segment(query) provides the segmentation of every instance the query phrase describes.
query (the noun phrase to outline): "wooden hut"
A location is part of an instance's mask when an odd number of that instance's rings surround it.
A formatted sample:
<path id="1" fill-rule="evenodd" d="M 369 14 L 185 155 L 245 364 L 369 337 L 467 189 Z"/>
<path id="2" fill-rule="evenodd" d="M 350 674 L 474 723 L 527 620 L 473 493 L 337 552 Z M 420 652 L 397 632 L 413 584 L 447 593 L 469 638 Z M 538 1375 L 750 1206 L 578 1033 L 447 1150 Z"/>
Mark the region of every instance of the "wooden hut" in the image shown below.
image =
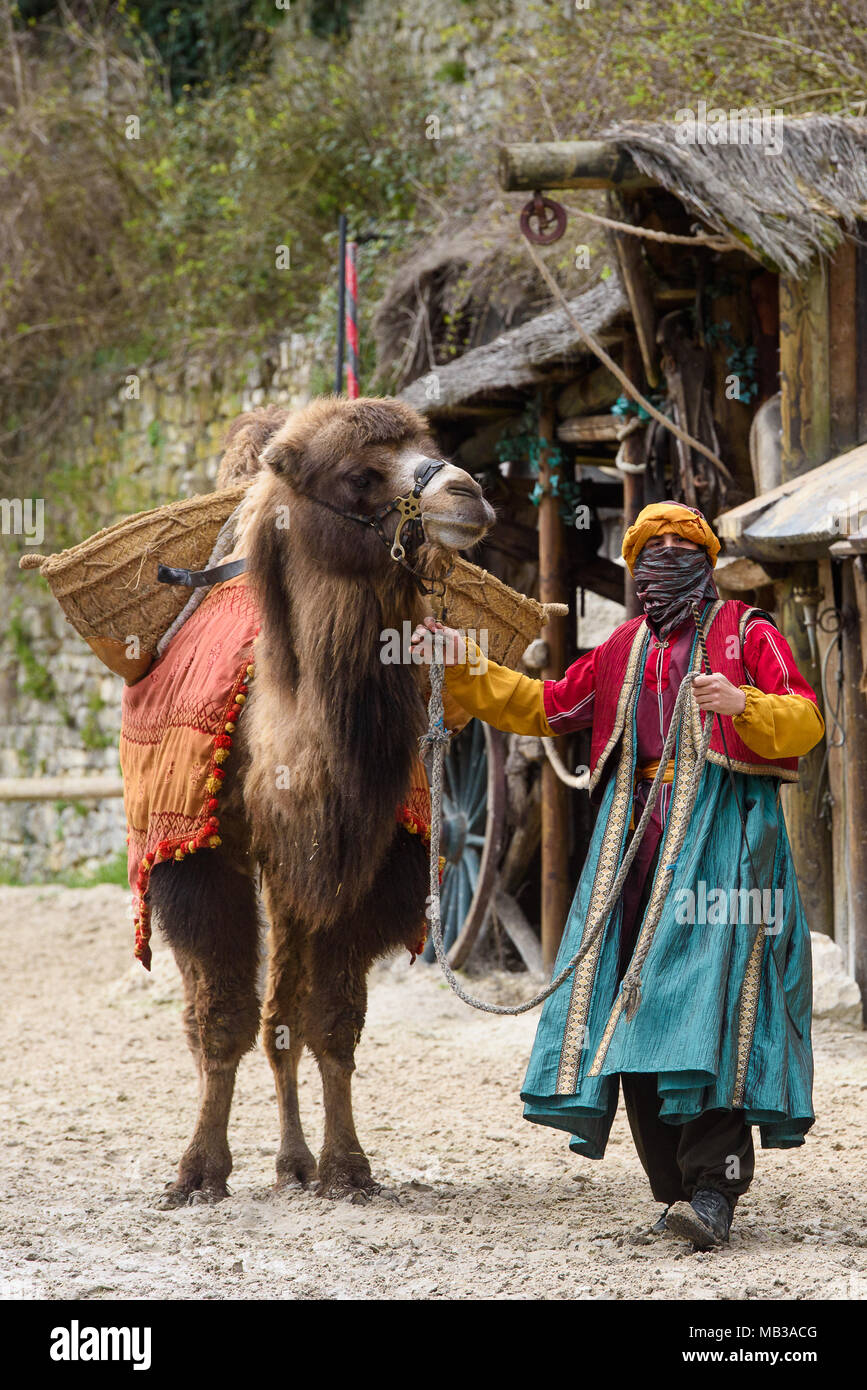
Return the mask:
<path id="1" fill-rule="evenodd" d="M 800 786 L 786 789 L 786 817 L 811 927 L 837 936 L 867 999 L 867 858 L 862 801 L 867 791 L 867 713 L 862 682 L 867 624 L 861 513 L 867 418 L 867 120 L 820 116 L 786 120 L 762 127 L 758 113 L 719 112 L 710 123 L 625 124 L 598 140 L 504 147 L 499 167 L 502 188 L 566 200 L 575 242 L 601 221 L 580 190 L 605 190 L 614 274 L 541 314 L 417 376 L 403 388 L 465 465 L 492 482 L 503 516 L 479 560 L 516 582 L 537 582 L 540 597 L 580 605 L 582 592 L 633 603 L 623 568 L 617 567 L 613 536 L 647 502 L 671 495 L 702 507 L 726 542 L 718 574 L 721 589 L 773 610 L 824 708 L 829 741 L 803 760 Z M 542 941 L 549 960 L 568 906 L 570 847 L 580 835 L 581 812 L 546 766 L 542 796 Z M 643 411 L 588 347 L 588 332 L 640 393 L 704 450 L 691 446 Z M 546 671 L 557 675 L 582 646 L 580 625 L 565 622 L 549 635 Z M 812 511 L 830 506 L 829 520 L 806 541 L 798 530 Z M 836 658 L 842 675 L 838 723 Z"/>

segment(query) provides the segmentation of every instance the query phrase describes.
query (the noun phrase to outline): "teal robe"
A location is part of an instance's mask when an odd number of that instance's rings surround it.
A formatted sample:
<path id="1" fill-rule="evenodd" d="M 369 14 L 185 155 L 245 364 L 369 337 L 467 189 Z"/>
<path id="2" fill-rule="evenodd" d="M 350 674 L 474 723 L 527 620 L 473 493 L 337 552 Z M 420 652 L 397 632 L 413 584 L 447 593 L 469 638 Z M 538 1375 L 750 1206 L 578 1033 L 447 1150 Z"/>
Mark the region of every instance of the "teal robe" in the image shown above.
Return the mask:
<path id="1" fill-rule="evenodd" d="M 625 1016 L 617 974 L 621 905 L 615 907 L 597 944 L 544 1005 L 522 1091 L 525 1119 L 571 1132 L 573 1152 L 602 1159 L 617 1106 L 620 1072 L 656 1073 L 661 1119 L 676 1126 L 711 1109 L 743 1108 L 746 1123 L 759 1126 L 763 1148 L 800 1146 L 813 1121 L 811 1026 L 812 981 L 810 939 L 774 777 L 733 772 L 758 885 L 753 877 L 728 768 L 706 762 L 690 819 L 683 814 L 684 791 L 696 758 L 694 740 L 681 732 L 677 742 L 672 800 L 638 943 L 650 932 L 652 942 L 641 972 L 641 1001 L 631 1020 Z M 570 910 L 553 974 L 577 952 L 588 917 L 608 893 L 626 848 L 635 764 L 635 712 L 624 730 L 618 766 L 606 785 L 587 859 Z M 714 923 L 712 906 L 706 923 L 684 921 L 691 891 L 699 905 L 702 881 L 707 895 L 716 889 L 771 890 L 770 904 L 782 910 L 764 927 L 737 901 L 742 922 Z"/>

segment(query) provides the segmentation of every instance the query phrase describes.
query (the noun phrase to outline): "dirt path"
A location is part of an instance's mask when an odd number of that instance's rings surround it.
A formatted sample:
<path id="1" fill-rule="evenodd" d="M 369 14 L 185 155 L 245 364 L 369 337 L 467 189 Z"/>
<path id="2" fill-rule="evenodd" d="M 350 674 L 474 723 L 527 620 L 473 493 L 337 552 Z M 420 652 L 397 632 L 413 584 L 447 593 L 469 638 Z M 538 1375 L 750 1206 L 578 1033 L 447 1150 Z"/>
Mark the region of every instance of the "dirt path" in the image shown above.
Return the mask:
<path id="1" fill-rule="evenodd" d="M 658 1213 L 633 1150 L 621 1107 L 605 1162 L 591 1163 L 569 1154 L 565 1137 L 523 1122 L 518 1096 L 537 1016 L 497 1019 L 472 1012 L 453 998 L 434 971 L 404 957 L 375 971 L 355 1087 L 358 1127 L 377 1175 L 392 1191 L 363 1206 L 321 1200 L 306 1191 L 271 1194 L 278 1121 L 269 1068 L 260 1049 L 241 1065 L 230 1136 L 235 1160 L 231 1198 L 219 1206 L 163 1212 L 153 1206 L 189 1135 L 196 1101 L 193 1068 L 181 1036 L 179 982 L 169 953 L 158 944 L 151 978 L 132 959 L 126 895 L 121 889 L 0 889 L 3 1174 L 0 1189 L 0 1296 L 49 1298 L 694 1298 L 867 1298 L 867 1251 L 862 1184 L 867 1118 L 867 1035 L 836 1025 L 817 1025 L 817 1124 L 800 1150 L 760 1152 L 756 1183 L 738 1213 L 730 1249 L 702 1256 L 642 1233 Z M 314 1065 L 304 1062 L 301 1103 L 311 1147 L 319 1145 L 322 1109 Z M 491 997 L 529 993 L 527 978 L 499 977 L 478 984 Z"/>

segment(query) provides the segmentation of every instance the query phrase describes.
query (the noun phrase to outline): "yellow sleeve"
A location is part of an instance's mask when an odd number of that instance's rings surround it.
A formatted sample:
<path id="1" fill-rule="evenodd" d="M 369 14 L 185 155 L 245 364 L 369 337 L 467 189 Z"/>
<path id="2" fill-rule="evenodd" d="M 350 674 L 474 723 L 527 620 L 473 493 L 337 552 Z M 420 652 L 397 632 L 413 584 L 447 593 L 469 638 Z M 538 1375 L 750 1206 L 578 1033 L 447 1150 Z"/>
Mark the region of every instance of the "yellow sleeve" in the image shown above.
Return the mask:
<path id="1" fill-rule="evenodd" d="M 468 641 L 468 659 L 464 664 L 445 667 L 445 685 L 449 694 L 470 714 L 503 731 L 535 736 L 556 736 L 545 715 L 543 700 L 544 682 L 527 676 L 483 658 L 478 648 Z"/>
<path id="2" fill-rule="evenodd" d="M 472 719 L 472 714 L 465 710 L 451 694 L 445 684 L 443 690 L 443 700 L 444 722 L 447 729 L 452 733 L 459 733 Z"/>
<path id="3" fill-rule="evenodd" d="M 824 732 L 824 721 L 816 705 L 812 700 L 796 694 L 784 695 L 767 693 L 748 685 L 742 685 L 747 700 L 743 714 L 733 716 L 733 725 L 745 744 L 753 751 L 765 758 L 804 756 L 818 743 Z"/>

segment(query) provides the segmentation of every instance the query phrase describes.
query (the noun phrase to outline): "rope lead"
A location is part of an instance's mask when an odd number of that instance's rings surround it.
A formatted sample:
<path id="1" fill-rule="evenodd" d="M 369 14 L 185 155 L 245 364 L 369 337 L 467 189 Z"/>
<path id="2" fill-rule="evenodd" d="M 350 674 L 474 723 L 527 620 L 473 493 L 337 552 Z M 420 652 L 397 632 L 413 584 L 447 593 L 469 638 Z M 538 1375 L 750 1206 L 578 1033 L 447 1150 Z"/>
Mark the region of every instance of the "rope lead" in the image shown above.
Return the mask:
<path id="1" fill-rule="evenodd" d="M 449 737 L 444 726 L 443 691 L 444 670 L 441 645 L 430 667 L 429 730 L 420 740 L 422 751 L 432 746 L 430 866 L 430 926 L 436 957 L 453 992 L 465 1003 L 479 1010 L 498 1015 L 519 1015 L 541 1004 L 564 983 L 604 930 L 610 914 L 620 898 L 626 877 L 640 845 L 663 784 L 663 775 L 681 728 L 689 716 L 690 686 L 698 673 L 687 674 L 681 683 L 655 777 L 649 792 L 645 808 L 609 894 L 595 920 L 587 923 L 579 950 L 548 985 L 530 1000 L 513 1006 L 498 1005 L 475 998 L 464 990 L 449 964 L 443 943 L 440 909 L 439 856 L 445 745 Z M 632 1017 L 640 1001 L 641 969 L 651 942 L 648 936 L 643 947 L 637 951 L 621 984 L 628 1019 Z M 687 791 L 688 813 L 683 824 L 682 839 L 690 820 L 711 737 L 713 718 L 707 718 L 704 722 L 695 768 Z M 665 871 L 672 872 L 680 847 L 679 843 L 666 848 L 672 859 Z"/>

